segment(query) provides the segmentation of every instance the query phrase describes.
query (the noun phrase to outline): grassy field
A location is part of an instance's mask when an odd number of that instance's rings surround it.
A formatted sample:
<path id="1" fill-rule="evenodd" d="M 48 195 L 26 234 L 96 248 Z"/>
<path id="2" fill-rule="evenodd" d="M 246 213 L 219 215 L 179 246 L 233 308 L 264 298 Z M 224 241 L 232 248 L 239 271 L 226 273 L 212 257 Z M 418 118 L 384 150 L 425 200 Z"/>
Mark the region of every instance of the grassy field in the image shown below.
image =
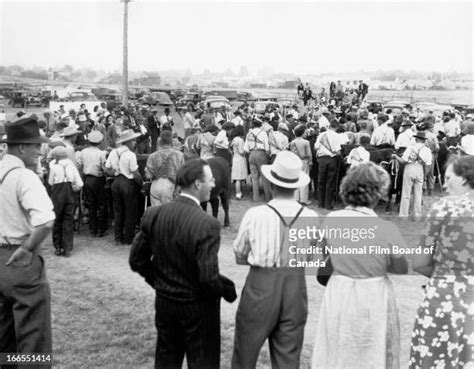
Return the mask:
<path id="1" fill-rule="evenodd" d="M 112 234 L 103 239 L 90 238 L 85 226 L 76 236 L 73 254 L 69 259 L 54 256 L 50 239 L 42 246 L 52 291 L 53 336 L 56 367 L 69 368 L 81 367 L 130 368 L 152 367 L 156 340 L 156 331 L 154 327 L 154 291 L 136 274 L 131 271 L 128 265 L 129 246 L 114 246 Z M 402 367 L 406 367 L 410 348 L 410 337 L 418 305 L 422 296 L 421 284 L 426 280 L 418 275 L 390 277 L 395 286 L 400 317 L 402 337 Z M 249 200 L 231 201 L 231 228 L 222 230 L 222 241 L 219 255 L 220 271 L 235 281 L 239 296 L 245 281 L 247 267 L 235 265 L 232 249 L 232 242 L 235 238 L 240 220 L 246 210 L 253 205 Z M 314 335 L 324 288 L 318 284 L 314 276 L 307 276 L 309 312 L 301 361 L 301 368 L 310 368 Z M 231 305 L 223 301 L 221 307 L 221 368 L 229 368 L 232 354 L 235 316 L 238 300 Z M 380 209 L 382 216 L 395 222 L 399 227 L 409 245 L 415 245 L 421 232 L 421 224 L 412 222 L 401 221 L 392 213 L 385 213 Z M 266 344 L 260 355 L 258 368 L 271 367 Z M 424 205 L 425 212 L 435 198 L 428 198 Z M 314 207 L 321 214 L 325 214 Z"/>

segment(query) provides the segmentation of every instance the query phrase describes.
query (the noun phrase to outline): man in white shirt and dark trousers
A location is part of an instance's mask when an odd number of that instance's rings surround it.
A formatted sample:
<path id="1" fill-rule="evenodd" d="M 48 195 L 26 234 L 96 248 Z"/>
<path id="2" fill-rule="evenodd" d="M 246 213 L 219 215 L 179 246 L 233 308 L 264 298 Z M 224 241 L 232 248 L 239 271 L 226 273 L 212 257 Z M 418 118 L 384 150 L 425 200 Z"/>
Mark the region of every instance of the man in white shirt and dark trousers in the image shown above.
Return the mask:
<path id="1" fill-rule="evenodd" d="M 338 173 L 341 147 L 340 142 L 340 138 L 336 131 L 340 124 L 334 119 L 330 124 L 329 129 L 318 136 L 315 145 L 315 149 L 317 154 L 318 168 L 318 205 L 320 208 L 333 209 L 336 190 L 337 192 Z"/>
<path id="2" fill-rule="evenodd" d="M 114 232 L 116 245 L 125 244 L 131 244 L 135 234 L 135 227 L 137 222 L 138 210 L 138 200 L 137 185 L 134 178 L 139 177 L 137 159 L 133 151 L 136 146 L 136 140 L 140 133 L 135 133 L 131 130 L 126 130 L 121 133 L 120 139 L 116 142 L 122 144 L 120 147 L 112 151 L 107 160 L 105 167 L 113 172 L 117 176 L 112 186 L 112 190 L 114 214 Z"/>
<path id="3" fill-rule="evenodd" d="M 77 161 L 78 169 L 84 174 L 85 180 L 85 184 L 84 188 L 89 209 L 89 229 L 92 236 L 103 237 L 107 229 L 107 213 L 105 189 L 105 178 L 104 171 L 106 160 L 106 152 L 99 149 L 98 145 L 103 141 L 103 135 L 98 131 L 93 131 L 87 136 L 91 146 L 81 151 L 77 157 Z"/>

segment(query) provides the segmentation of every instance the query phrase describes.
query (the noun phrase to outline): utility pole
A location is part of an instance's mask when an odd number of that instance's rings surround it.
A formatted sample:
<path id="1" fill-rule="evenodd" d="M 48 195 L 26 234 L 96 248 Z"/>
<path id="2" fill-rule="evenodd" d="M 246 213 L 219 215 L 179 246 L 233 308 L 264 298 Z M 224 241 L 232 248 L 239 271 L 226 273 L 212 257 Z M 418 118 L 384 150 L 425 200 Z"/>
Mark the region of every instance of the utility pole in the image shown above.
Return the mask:
<path id="1" fill-rule="evenodd" d="M 122 84 L 122 102 L 123 106 L 128 106 L 128 3 L 132 0 L 121 0 L 124 4 L 124 10 L 123 33 L 123 63 Z"/>

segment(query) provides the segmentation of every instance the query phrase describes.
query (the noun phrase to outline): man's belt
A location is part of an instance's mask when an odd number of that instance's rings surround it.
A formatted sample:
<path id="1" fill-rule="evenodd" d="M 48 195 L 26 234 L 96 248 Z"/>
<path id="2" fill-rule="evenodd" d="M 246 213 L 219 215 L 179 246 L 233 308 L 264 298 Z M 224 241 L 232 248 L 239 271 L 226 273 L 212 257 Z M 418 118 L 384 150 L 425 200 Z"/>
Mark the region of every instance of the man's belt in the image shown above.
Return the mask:
<path id="1" fill-rule="evenodd" d="M 16 244 L 4 243 L 0 243 L 0 248 L 13 248 L 21 246 L 21 244 Z"/>

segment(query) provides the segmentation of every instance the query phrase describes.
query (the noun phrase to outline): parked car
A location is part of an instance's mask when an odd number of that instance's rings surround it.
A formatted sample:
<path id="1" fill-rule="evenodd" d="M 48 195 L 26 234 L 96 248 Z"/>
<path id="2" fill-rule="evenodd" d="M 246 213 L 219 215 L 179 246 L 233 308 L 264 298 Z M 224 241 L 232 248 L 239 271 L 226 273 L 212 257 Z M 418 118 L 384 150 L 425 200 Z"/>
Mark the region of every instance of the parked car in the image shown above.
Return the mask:
<path id="1" fill-rule="evenodd" d="M 21 108 L 26 108 L 27 96 L 27 92 L 25 91 L 13 91 L 11 95 L 11 100 L 10 98 L 9 104 L 14 108 L 18 106 Z"/>
<path id="2" fill-rule="evenodd" d="M 152 92 L 152 93 L 145 95 L 138 99 L 139 102 L 143 104 L 156 105 L 169 106 L 173 105 L 173 103 L 167 93 L 163 92 Z"/>
<path id="3" fill-rule="evenodd" d="M 39 107 L 43 106 L 43 103 L 42 96 L 38 95 L 29 95 L 26 102 L 26 106 L 34 106 Z"/>
<path id="4" fill-rule="evenodd" d="M 208 107 L 212 108 L 220 108 L 223 106 L 230 106 L 230 103 L 228 99 L 222 96 L 207 96 L 204 101 L 204 105 L 207 109 Z"/>
<path id="5" fill-rule="evenodd" d="M 367 110 L 372 113 L 376 112 L 377 111 L 382 111 L 384 107 L 384 103 L 380 100 L 366 100 L 365 102 L 367 105 Z"/>
<path id="6" fill-rule="evenodd" d="M 119 93 L 104 93 L 97 96 L 99 100 L 101 100 L 105 102 L 108 110 L 111 111 L 116 107 L 120 105 L 121 105 L 122 95 Z"/>
<path id="7" fill-rule="evenodd" d="M 274 108 L 278 107 L 282 112 L 282 105 L 277 102 L 269 101 L 258 101 L 254 103 L 255 111 L 255 113 L 260 114 L 264 114 L 270 108 L 274 109 Z"/>
<path id="8" fill-rule="evenodd" d="M 400 115 L 402 114 L 402 110 L 406 108 L 411 108 L 411 104 L 409 102 L 405 101 L 390 101 L 392 102 L 388 102 L 384 105 L 383 112 L 386 113 L 390 108 L 394 116 Z"/>
<path id="9" fill-rule="evenodd" d="M 464 111 L 466 115 L 469 114 L 474 114 L 474 105 L 470 105 L 472 106 L 468 106 L 464 109 L 466 110 Z"/>
<path id="10" fill-rule="evenodd" d="M 244 103 L 256 101 L 256 97 L 250 92 L 237 92 L 237 100 L 240 102 Z"/>
<path id="11" fill-rule="evenodd" d="M 191 106 L 192 111 L 196 111 L 196 106 L 202 101 L 203 97 L 201 93 L 197 92 L 188 92 L 180 99 L 179 99 L 177 104 L 178 108 L 182 108 L 184 107 Z"/>

